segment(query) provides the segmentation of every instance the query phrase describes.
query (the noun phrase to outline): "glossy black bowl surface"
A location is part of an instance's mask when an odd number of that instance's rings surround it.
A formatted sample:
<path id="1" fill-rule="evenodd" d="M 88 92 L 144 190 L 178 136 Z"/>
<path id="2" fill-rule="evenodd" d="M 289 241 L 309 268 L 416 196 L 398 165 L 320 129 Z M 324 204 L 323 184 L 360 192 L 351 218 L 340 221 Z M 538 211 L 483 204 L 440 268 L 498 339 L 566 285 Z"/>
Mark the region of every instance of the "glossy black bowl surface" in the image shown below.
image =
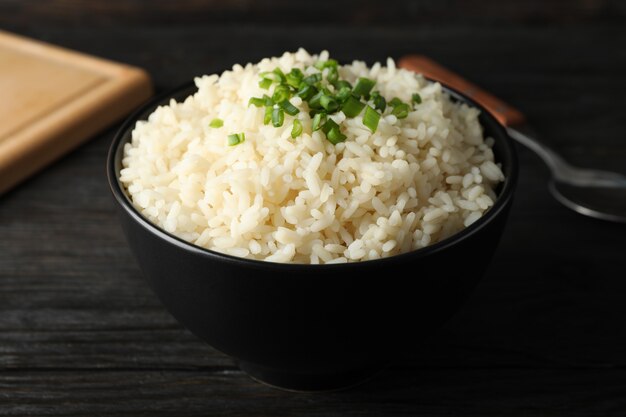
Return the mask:
<path id="1" fill-rule="evenodd" d="M 480 105 L 452 90 L 446 89 L 453 98 L 481 110 L 480 120 L 486 135 L 495 138 L 494 150 L 497 161 L 501 163 L 506 180 L 499 186 L 497 202 L 481 219 L 462 231 L 438 243 L 412 252 L 378 260 L 332 265 L 281 264 L 239 258 L 197 247 L 166 232 L 143 217 L 133 206 L 126 191 L 118 180 L 124 144 L 129 141 L 136 121 L 145 119 L 159 105 L 168 103 L 171 98 L 181 100 L 197 91 L 190 83 L 156 98 L 133 114 L 123 125 L 111 145 L 107 163 L 109 183 L 116 201 L 122 226 L 130 246 L 151 286 L 172 315 L 193 333 L 217 349 L 237 359 L 241 367 L 255 378 L 279 387 L 300 390 L 322 390 L 339 388 L 359 382 L 386 365 L 390 358 L 398 357 L 432 333 L 457 311 L 484 273 L 499 242 L 512 201 L 518 168 L 514 147 L 501 125 Z"/>

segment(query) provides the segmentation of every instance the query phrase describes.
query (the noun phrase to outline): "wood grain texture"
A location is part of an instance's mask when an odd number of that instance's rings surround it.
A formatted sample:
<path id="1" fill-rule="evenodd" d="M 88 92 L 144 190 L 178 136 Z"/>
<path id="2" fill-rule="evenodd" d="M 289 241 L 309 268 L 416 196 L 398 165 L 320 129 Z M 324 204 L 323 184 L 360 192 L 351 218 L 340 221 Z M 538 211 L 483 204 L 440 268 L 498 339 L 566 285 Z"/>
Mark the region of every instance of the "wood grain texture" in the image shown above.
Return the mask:
<path id="1" fill-rule="evenodd" d="M 0 108 L 0 181 L 0 194 L 106 127 L 127 114 L 152 94 L 152 87 L 148 75 L 140 69 L 96 58 L 0 31 L 0 88 L 4 96 Z"/>
<path id="2" fill-rule="evenodd" d="M 60 62 L 45 60 L 38 56 L 24 52 L 17 48 L 4 46 L 0 51 L 1 72 L 0 83 L 0 90 L 4 92 L 6 99 L 0 102 L 0 141 L 7 140 L 9 135 L 53 111 L 76 97 L 86 93 L 107 80 L 100 74 Z"/>
<path id="3" fill-rule="evenodd" d="M 459 314 L 410 357 L 401 360 L 370 383 L 350 391 L 312 395 L 285 393 L 256 384 L 240 372 L 231 360 L 205 345 L 171 319 L 143 280 L 118 227 L 104 174 L 105 155 L 114 132 L 113 128 L 0 199 L 0 416 L 311 416 L 527 416 L 621 417 L 626 414 L 626 279 L 626 226 L 585 219 L 554 202 L 547 190 L 547 171 L 538 158 L 520 147 L 521 174 L 516 200 L 501 244 L 485 279 Z M 366 31 L 343 27 L 307 25 L 298 28 L 245 24 L 230 32 L 228 45 L 219 38 L 231 25 L 115 26 L 98 32 L 87 27 L 33 26 L 26 34 L 148 69 L 162 92 L 198 74 L 221 70 L 235 62 L 246 62 L 302 45 L 314 51 L 333 45 L 331 52 L 340 60 L 363 58 L 370 62 L 417 52 L 428 55 L 522 110 L 547 142 L 574 163 L 626 172 L 626 120 L 618 100 L 626 94 L 626 55 L 620 52 L 626 40 L 622 24 L 520 25 L 477 25 L 450 23 L 408 27 L 379 27 Z"/>

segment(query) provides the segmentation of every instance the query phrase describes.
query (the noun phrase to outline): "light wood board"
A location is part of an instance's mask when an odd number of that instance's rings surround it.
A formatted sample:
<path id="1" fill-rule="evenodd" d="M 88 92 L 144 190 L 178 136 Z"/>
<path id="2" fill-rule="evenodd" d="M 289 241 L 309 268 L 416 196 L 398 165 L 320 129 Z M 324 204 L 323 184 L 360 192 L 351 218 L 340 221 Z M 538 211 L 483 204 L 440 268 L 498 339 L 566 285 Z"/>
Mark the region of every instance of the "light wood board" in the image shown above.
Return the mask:
<path id="1" fill-rule="evenodd" d="M 149 76 L 141 69 L 97 58 L 0 31 L 0 146 L 0 193 L 4 192 L 66 153 L 101 130 L 124 116 L 152 95 L 152 88 Z"/>

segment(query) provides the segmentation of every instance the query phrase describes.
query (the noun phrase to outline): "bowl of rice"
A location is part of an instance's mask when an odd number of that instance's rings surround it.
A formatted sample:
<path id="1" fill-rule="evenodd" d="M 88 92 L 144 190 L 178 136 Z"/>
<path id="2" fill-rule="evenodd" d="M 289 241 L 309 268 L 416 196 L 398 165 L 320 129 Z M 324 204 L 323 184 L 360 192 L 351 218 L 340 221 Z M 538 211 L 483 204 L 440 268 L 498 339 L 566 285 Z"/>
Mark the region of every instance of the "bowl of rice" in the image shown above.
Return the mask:
<path id="1" fill-rule="evenodd" d="M 152 100 L 126 121 L 111 145 L 107 163 L 108 176 L 126 238 L 147 280 L 170 313 L 194 334 L 238 361 L 240 367 L 254 378 L 279 387 L 298 390 L 325 390 L 345 387 L 363 381 L 438 328 L 459 309 L 485 271 L 496 248 L 512 202 L 518 168 L 514 147 L 500 124 L 477 103 L 455 91 L 395 65 L 393 59 L 370 66 L 360 61 L 340 65 L 326 51 L 314 56 L 302 49 L 200 78 Z"/>

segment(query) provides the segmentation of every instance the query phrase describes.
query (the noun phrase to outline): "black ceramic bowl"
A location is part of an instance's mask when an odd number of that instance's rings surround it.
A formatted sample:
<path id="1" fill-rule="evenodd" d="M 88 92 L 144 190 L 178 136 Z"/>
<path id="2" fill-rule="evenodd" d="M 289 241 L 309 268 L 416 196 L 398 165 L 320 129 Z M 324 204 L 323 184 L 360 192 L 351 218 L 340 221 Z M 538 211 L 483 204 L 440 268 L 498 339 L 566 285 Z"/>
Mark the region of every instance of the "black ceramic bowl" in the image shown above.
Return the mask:
<path id="1" fill-rule="evenodd" d="M 117 204 L 123 230 L 145 276 L 165 306 L 178 321 L 212 346 L 236 359 L 242 369 L 257 379 L 279 387 L 300 390 L 325 390 L 348 386 L 363 380 L 386 365 L 388 360 L 410 349 L 412 340 L 423 340 L 457 311 L 483 274 L 498 244 L 512 201 L 518 168 L 514 147 L 500 124 L 481 106 L 457 92 L 446 89 L 453 98 L 481 109 L 480 120 L 486 135 L 493 137 L 496 160 L 501 163 L 506 179 L 499 189 L 496 204 L 479 220 L 459 233 L 428 247 L 388 258 L 354 263 L 327 265 L 281 264 L 239 258 L 197 247 L 166 232 L 143 217 L 133 206 L 125 189 L 118 181 L 124 144 L 129 141 L 136 121 L 144 119 L 159 105 L 168 103 L 171 98 L 180 100 L 197 91 L 193 84 L 189 83 L 148 103 L 125 122 L 111 145 L 107 163 L 108 180 Z"/>

